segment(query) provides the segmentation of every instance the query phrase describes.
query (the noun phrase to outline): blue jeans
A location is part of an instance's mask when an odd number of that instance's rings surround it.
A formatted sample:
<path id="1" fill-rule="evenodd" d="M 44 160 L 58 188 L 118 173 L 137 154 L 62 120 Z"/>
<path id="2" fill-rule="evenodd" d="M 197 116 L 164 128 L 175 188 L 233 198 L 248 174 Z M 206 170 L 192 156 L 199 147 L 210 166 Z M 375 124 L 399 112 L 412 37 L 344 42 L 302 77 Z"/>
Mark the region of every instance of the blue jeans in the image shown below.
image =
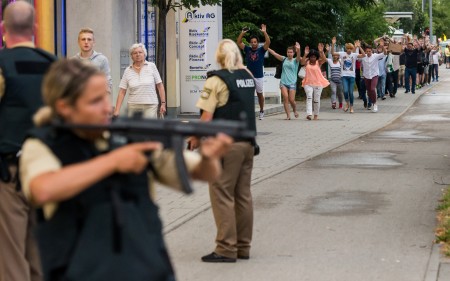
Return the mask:
<path id="1" fill-rule="evenodd" d="M 364 78 L 360 78 L 360 80 L 356 82 L 360 84 L 359 85 L 358 92 L 359 90 L 359 95 L 363 100 L 366 104 L 367 102 L 366 87 Z"/>
<path id="2" fill-rule="evenodd" d="M 342 77 L 342 82 L 344 94 L 344 99 L 345 97 L 346 102 L 350 102 L 350 105 L 353 106 L 354 98 L 353 92 L 355 80 L 355 77 L 345 76 Z"/>
<path id="3" fill-rule="evenodd" d="M 386 85 L 386 73 L 385 75 L 379 76 L 378 75 L 377 90 L 377 97 L 380 98 L 384 97 L 385 93 Z"/>
<path id="4" fill-rule="evenodd" d="M 406 91 L 410 91 L 414 93 L 415 91 L 416 84 L 417 68 L 406 68 L 405 71 L 405 87 Z M 411 75 L 412 84 L 410 89 L 410 87 L 410 77 Z"/>
<path id="5" fill-rule="evenodd" d="M 439 64 L 433 64 L 433 70 L 431 74 L 432 74 L 433 81 L 438 81 L 438 74 Z"/>

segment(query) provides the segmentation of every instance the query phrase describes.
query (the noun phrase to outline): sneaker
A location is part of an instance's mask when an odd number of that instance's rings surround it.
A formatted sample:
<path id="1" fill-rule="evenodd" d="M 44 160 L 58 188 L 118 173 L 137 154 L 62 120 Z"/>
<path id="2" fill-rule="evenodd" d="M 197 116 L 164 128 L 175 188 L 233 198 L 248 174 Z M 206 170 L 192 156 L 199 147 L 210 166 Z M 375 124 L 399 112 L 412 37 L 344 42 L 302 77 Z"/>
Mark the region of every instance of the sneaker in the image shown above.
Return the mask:
<path id="1" fill-rule="evenodd" d="M 384 96 L 383 95 L 382 100 L 385 100 L 387 98 Z"/>
<path id="2" fill-rule="evenodd" d="M 368 105 L 367 108 L 367 110 L 371 110 L 372 105 Z"/>
<path id="3" fill-rule="evenodd" d="M 373 106 L 373 110 L 372 110 L 374 113 L 379 111 L 378 110 L 377 104 L 374 104 Z"/>
<path id="4" fill-rule="evenodd" d="M 343 107 L 343 103 L 339 103 L 339 109 L 342 109 Z"/>
<path id="5" fill-rule="evenodd" d="M 260 111 L 259 114 L 259 120 L 263 120 L 264 116 L 264 111 Z"/>
<path id="6" fill-rule="evenodd" d="M 333 102 L 332 105 L 332 109 L 336 109 L 336 102 Z"/>
<path id="7" fill-rule="evenodd" d="M 406 90 L 405 93 L 406 94 L 410 92 L 409 90 Z"/>

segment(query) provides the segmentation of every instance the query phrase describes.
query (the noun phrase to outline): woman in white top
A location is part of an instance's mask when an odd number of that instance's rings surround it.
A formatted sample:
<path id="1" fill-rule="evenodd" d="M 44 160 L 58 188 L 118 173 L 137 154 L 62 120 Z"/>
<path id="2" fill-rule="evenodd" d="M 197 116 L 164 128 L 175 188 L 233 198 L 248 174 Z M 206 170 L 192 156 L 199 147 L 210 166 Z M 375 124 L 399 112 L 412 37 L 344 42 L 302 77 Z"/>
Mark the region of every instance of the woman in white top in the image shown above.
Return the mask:
<path id="1" fill-rule="evenodd" d="M 164 115 L 166 111 L 165 89 L 159 73 L 154 63 L 146 61 L 147 52 L 144 45 L 140 43 L 131 45 L 130 54 L 133 64 L 126 68 L 119 86 L 119 92 L 113 115 L 117 117 L 119 114 L 122 103 L 128 89 L 129 96 L 127 104 L 128 106 L 128 116 L 132 117 L 135 113 L 140 114 L 146 118 L 158 118 L 158 107 L 159 103 L 156 90 L 157 87 L 161 103 L 159 114 Z"/>
<path id="2" fill-rule="evenodd" d="M 354 112 L 353 108 L 354 98 L 353 91 L 355 83 L 356 71 L 356 60 L 363 57 L 363 55 L 359 54 L 359 50 L 360 44 L 359 40 L 355 41 L 355 46 L 351 43 L 345 43 L 345 52 L 335 52 L 336 44 L 336 37 L 332 37 L 332 42 L 331 51 L 332 55 L 339 54 L 342 64 L 342 85 L 344 93 L 346 104 L 343 111 L 347 112 L 350 108 L 350 113 Z M 356 53 L 354 51 L 356 46 Z"/>

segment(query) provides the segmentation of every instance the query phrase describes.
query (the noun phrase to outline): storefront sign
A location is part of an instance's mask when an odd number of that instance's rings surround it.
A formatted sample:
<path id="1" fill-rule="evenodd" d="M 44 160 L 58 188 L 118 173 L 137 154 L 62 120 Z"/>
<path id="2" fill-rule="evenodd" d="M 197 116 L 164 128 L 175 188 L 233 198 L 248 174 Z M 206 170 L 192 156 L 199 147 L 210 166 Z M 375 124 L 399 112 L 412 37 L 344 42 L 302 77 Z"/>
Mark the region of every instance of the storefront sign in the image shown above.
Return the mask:
<path id="1" fill-rule="evenodd" d="M 219 6 L 202 6 L 193 10 L 179 10 L 180 26 L 180 77 L 181 113 L 198 113 L 199 109 L 195 105 L 199 97 L 206 79 L 207 72 L 211 70 L 218 69 L 215 59 L 215 52 L 219 42 L 222 38 L 222 8 Z"/>

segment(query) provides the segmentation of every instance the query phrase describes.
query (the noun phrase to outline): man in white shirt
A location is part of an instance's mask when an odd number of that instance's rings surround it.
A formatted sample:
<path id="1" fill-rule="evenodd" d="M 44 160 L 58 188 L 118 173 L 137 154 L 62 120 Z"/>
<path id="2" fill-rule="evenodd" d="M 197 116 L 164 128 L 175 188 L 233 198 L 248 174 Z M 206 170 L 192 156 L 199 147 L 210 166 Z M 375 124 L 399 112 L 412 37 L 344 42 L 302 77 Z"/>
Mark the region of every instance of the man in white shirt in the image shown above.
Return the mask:
<path id="1" fill-rule="evenodd" d="M 439 46 L 435 46 L 433 50 L 431 51 L 433 63 L 433 70 L 431 74 L 432 76 L 432 82 L 438 82 L 438 75 L 439 63 L 441 55 L 439 51 Z"/>
<path id="2" fill-rule="evenodd" d="M 387 50 L 386 46 L 383 46 L 385 52 L 381 53 L 372 53 L 372 47 L 368 44 L 365 48 L 365 52 L 366 56 L 361 59 L 362 64 L 363 68 L 363 74 L 365 81 L 366 87 L 368 91 L 369 100 L 369 104 L 368 109 L 371 109 L 370 104 L 373 104 L 373 112 L 378 112 L 378 107 L 376 103 L 377 99 L 376 87 L 378 82 L 379 69 L 378 62 L 380 59 L 384 59 L 386 55 Z"/>

